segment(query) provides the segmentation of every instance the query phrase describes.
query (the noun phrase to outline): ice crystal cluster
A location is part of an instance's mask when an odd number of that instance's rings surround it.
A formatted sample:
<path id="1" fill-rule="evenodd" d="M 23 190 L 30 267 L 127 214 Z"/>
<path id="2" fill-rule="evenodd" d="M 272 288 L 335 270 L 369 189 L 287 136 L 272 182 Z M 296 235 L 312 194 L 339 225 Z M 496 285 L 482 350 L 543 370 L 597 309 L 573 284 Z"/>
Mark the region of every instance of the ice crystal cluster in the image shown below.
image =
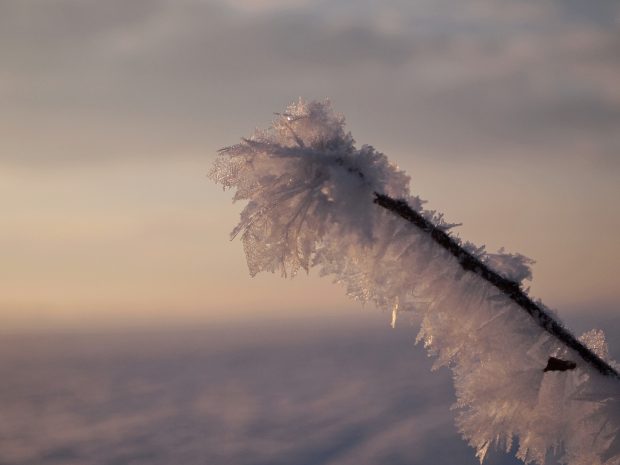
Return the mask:
<path id="1" fill-rule="evenodd" d="M 241 235 L 251 276 L 263 270 L 293 276 L 301 269 L 317 268 L 321 275 L 329 275 L 344 286 L 348 295 L 363 302 L 371 302 L 392 312 L 394 322 L 399 311 L 417 312 L 421 322 L 418 339 L 435 359 L 434 368 L 446 366 L 452 369 L 456 393 L 457 426 L 482 462 L 491 446 L 513 451 L 523 462 L 543 464 L 553 456 L 570 465 L 620 465 L 620 385 L 617 378 L 600 374 L 540 326 L 530 315 L 476 274 L 462 270 L 456 258 L 437 245 L 426 232 L 372 202 L 376 192 L 407 201 L 409 206 L 446 232 L 456 225 L 445 222 L 440 214 L 423 209 L 423 201 L 409 192 L 409 177 L 389 161 L 386 156 L 367 145 L 357 148 L 351 134 L 344 131 L 344 118 L 334 113 L 329 103 L 300 100 L 275 117 L 271 127 L 220 151 L 210 176 L 225 188 L 236 189 L 234 199 L 248 202 L 232 235 Z M 489 254 L 467 242 L 461 245 L 499 274 L 519 284 L 531 277 L 530 260 L 518 254 Z M 592 330 L 581 337 L 582 342 L 611 365 L 603 332 Z M 543 371 L 550 356 L 576 361 L 577 367 L 569 371 Z"/>

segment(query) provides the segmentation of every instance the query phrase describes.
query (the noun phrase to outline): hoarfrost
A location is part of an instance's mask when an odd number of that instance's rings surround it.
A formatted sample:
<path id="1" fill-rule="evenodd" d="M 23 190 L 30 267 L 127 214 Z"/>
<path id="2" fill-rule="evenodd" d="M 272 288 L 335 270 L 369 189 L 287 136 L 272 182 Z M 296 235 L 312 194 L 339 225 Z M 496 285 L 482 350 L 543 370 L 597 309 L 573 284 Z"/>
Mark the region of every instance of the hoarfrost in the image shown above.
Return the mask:
<path id="1" fill-rule="evenodd" d="M 502 276 L 517 283 L 521 283 L 525 280 L 532 280 L 532 274 L 530 266 L 534 261 L 520 254 L 504 253 L 503 247 L 496 254 L 489 253 L 483 256 L 485 263 Z"/>
<path id="2" fill-rule="evenodd" d="M 238 144 L 221 150 L 210 177 L 227 188 L 237 189 L 233 200 L 248 200 L 232 236 L 241 235 L 251 276 L 263 270 L 292 276 L 313 266 L 345 287 L 348 295 L 362 302 L 370 301 L 392 312 L 392 325 L 400 312 L 414 311 L 422 318 L 418 338 L 435 358 L 435 369 L 446 365 L 453 370 L 456 393 L 457 426 L 465 439 L 476 449 L 476 455 L 482 462 L 491 446 L 509 450 L 517 443 L 517 456 L 525 462 L 543 464 L 550 452 L 569 465 L 620 465 L 620 401 L 617 379 L 603 376 L 541 327 L 506 296 L 476 274 L 463 271 L 457 259 L 435 243 L 427 233 L 373 203 L 376 192 L 407 201 L 410 207 L 442 230 L 448 231 L 456 225 L 445 222 L 441 214 L 423 209 L 423 201 L 409 192 L 409 177 L 371 146 L 356 147 L 352 136 L 344 131 L 344 118 L 334 113 L 328 101 L 308 102 L 301 99 L 276 116 L 270 130 L 260 131 Z M 521 285 L 524 279 L 531 279 L 531 260 L 519 254 L 490 254 L 468 242 L 461 246 L 504 278 Z M 586 333 L 581 340 L 602 358 L 609 359 L 602 331 Z M 552 357 L 577 365 L 573 369 L 542 371 Z"/>

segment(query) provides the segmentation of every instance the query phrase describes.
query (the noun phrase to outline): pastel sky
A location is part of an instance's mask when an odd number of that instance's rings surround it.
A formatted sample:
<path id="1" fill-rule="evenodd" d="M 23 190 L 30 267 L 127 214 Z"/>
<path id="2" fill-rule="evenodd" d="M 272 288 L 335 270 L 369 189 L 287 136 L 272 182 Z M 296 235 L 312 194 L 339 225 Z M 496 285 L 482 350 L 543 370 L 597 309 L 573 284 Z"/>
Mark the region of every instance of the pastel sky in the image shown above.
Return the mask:
<path id="1" fill-rule="evenodd" d="M 70 326 L 190 324 L 288 314 L 354 312 L 359 308 L 328 280 L 302 276 L 290 282 L 271 275 L 249 278 L 240 242 L 227 240 L 242 206 L 230 204 L 231 193 L 222 191 L 205 177 L 218 149 L 270 123 L 272 114 L 299 97 L 330 98 L 358 142 L 372 144 L 412 175 L 412 189 L 452 221 L 463 222 L 460 236 L 494 251 L 502 246 L 535 259 L 532 294 L 563 313 L 616 312 L 619 306 L 620 244 L 620 8 L 615 1 L 550 0 L 545 2 L 524 0 L 315 1 L 91 0 L 12 0 L 0 2 L 0 312 L 3 331 Z"/>

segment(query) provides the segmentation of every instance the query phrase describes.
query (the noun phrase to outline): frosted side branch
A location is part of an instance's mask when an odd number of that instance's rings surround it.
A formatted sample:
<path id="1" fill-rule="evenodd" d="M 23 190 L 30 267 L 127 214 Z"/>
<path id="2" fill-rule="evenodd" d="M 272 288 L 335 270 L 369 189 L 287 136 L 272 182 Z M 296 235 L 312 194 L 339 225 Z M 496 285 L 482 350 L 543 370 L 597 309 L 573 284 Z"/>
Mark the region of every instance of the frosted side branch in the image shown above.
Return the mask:
<path id="1" fill-rule="evenodd" d="M 619 377 L 618 372 L 583 344 L 570 332 L 524 293 L 518 284 L 500 275 L 462 247 L 447 234 L 410 207 L 405 200 L 395 200 L 390 197 L 379 193 L 375 193 L 374 203 L 392 212 L 415 225 L 430 235 L 435 242 L 455 256 L 463 269 L 477 274 L 483 279 L 489 282 L 507 296 L 534 319 L 542 329 L 558 339 L 564 344 L 574 350 L 589 364 L 603 375 Z"/>

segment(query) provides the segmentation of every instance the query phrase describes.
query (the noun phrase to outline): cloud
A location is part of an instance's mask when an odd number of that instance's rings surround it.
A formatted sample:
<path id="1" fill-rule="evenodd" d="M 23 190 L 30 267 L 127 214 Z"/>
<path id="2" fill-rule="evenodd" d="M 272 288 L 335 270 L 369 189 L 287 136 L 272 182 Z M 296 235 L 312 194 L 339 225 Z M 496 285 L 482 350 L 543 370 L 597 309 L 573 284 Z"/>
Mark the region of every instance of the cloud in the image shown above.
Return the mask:
<path id="1" fill-rule="evenodd" d="M 379 146 L 389 138 L 390 148 L 401 149 L 410 146 L 449 158 L 456 149 L 462 156 L 497 156 L 503 146 L 524 147 L 523 152 L 548 157 L 565 157 L 568 150 L 580 157 L 586 145 L 592 158 L 610 161 L 620 146 L 617 131 L 620 97 L 616 83 L 620 70 L 616 22 L 619 7 L 611 1 L 582 8 L 578 2 L 506 2 L 500 6 L 487 0 L 431 2 L 364 2 L 296 3 L 292 8 L 275 1 L 263 9 L 250 2 L 181 1 L 87 2 L 60 1 L 53 4 L 32 0 L 4 5 L 0 21 L 0 50 L 4 56 L 0 96 L 5 110 L 2 161 L 14 163 L 89 162 L 121 157 L 161 157 L 180 152 L 196 155 L 207 146 L 210 151 L 241 136 L 239 129 L 268 123 L 270 114 L 301 94 L 311 98 L 329 96 L 352 120 L 361 121 L 369 142 Z"/>

